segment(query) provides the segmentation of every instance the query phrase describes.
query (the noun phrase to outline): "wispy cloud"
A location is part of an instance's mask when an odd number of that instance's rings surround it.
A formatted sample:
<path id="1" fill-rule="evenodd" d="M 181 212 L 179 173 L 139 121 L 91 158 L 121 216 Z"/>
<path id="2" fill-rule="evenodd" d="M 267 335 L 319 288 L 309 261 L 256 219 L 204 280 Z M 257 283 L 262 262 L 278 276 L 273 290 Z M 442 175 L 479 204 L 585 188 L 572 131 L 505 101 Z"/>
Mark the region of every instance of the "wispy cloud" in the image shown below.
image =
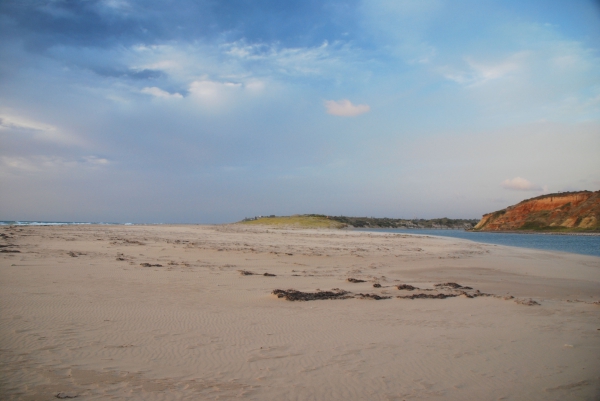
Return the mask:
<path id="1" fill-rule="evenodd" d="M 348 55 L 349 49 L 342 43 L 329 44 L 326 40 L 320 46 L 312 47 L 282 47 L 275 43 L 262 43 L 248 44 L 242 41 L 223 44 L 221 47 L 226 55 L 243 62 L 261 63 L 261 67 L 265 73 L 289 75 L 296 76 L 314 75 L 328 73 L 336 66 L 340 68 L 340 60 L 342 53 Z M 254 63 L 253 68 L 260 67 Z"/>
<path id="2" fill-rule="evenodd" d="M 328 114 L 337 116 L 350 117 L 355 116 L 366 113 L 370 111 L 370 106 L 366 104 L 362 104 L 356 105 L 352 104 L 350 100 L 346 99 L 343 99 L 338 101 L 331 100 L 325 101 L 325 105 Z"/>
<path id="3" fill-rule="evenodd" d="M 22 134 L 25 133 L 31 135 L 34 139 L 47 142 L 52 142 L 67 145 L 83 145 L 84 141 L 77 136 L 63 132 L 56 127 L 52 125 L 19 116 L 4 114 L 0 115 L 0 131 L 4 130 Z"/>
<path id="4" fill-rule="evenodd" d="M 54 156 L 35 155 L 33 156 L 0 156 L 0 173 L 23 173 L 46 174 L 61 172 L 68 170 L 89 169 L 96 169 L 108 166 L 112 163 L 108 159 L 92 155 L 85 156 L 78 158 L 69 158 Z"/>
<path id="5" fill-rule="evenodd" d="M 56 127 L 18 116 L 6 115 L 0 115 L 0 128 L 7 129 L 21 129 L 37 131 L 41 131 L 52 132 L 57 130 Z"/>
<path id="6" fill-rule="evenodd" d="M 488 62 L 475 60 L 475 57 L 466 57 L 464 60 L 468 67 L 467 69 L 453 69 L 447 66 L 440 69 L 444 77 L 449 80 L 466 85 L 477 85 L 507 77 L 519 71 L 523 66 L 528 55 L 528 52 L 518 52 L 499 62 Z"/>
<path id="7" fill-rule="evenodd" d="M 230 82 L 220 82 L 209 80 L 199 80 L 191 83 L 189 90 L 190 94 L 201 98 L 208 99 L 214 99 L 222 95 L 226 92 L 234 91 L 242 88 L 242 85 L 240 83 Z"/>

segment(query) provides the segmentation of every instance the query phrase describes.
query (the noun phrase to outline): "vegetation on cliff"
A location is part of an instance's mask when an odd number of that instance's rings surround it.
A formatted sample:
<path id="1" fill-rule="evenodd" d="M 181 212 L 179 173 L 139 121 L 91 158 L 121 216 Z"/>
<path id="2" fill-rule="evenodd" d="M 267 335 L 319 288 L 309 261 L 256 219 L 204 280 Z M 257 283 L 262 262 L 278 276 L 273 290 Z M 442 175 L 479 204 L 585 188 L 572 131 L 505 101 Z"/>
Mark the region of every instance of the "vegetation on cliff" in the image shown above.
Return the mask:
<path id="1" fill-rule="evenodd" d="M 308 215 L 278 216 L 260 216 L 244 219 L 241 223 L 248 224 L 253 224 L 279 226 L 288 226 L 308 228 L 342 228 L 346 227 L 363 228 L 391 228 L 408 229 L 412 228 L 449 229 L 470 229 L 474 227 L 478 220 L 474 219 L 451 219 L 447 218 L 429 219 L 402 219 L 386 218 L 364 217 L 330 216 L 315 214 Z"/>
<path id="2" fill-rule="evenodd" d="M 406 229 L 410 228 L 431 229 L 471 229 L 477 223 L 477 219 L 451 219 L 447 218 L 425 219 L 402 219 L 386 218 L 362 217 L 330 216 L 329 218 L 356 228 L 393 228 Z"/>
<path id="3" fill-rule="evenodd" d="M 337 221 L 328 219 L 327 216 L 321 215 L 304 215 L 282 216 L 258 216 L 257 217 L 244 219 L 241 223 L 251 225 L 266 225 L 280 227 L 309 228 L 345 228 L 344 224 Z"/>
<path id="4" fill-rule="evenodd" d="M 508 208 L 484 215 L 474 229 L 478 231 L 513 231 L 517 230 L 532 231 L 551 231 L 580 232 L 600 231 L 600 191 L 593 192 L 589 191 L 580 191 L 548 194 L 525 200 Z"/>

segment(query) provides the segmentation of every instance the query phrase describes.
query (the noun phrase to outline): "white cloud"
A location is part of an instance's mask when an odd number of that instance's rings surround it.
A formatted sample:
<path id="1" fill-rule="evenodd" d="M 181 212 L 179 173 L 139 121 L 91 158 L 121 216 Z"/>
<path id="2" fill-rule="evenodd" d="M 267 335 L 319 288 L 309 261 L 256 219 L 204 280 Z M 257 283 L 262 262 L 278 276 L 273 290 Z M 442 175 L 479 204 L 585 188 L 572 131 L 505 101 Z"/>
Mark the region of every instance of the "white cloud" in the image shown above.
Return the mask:
<path id="1" fill-rule="evenodd" d="M 155 97 L 169 99 L 179 99 L 184 97 L 179 93 L 170 93 L 161 89 L 157 87 L 146 87 L 141 90 L 141 93 L 147 94 Z"/>
<path id="2" fill-rule="evenodd" d="M 343 99 L 339 101 L 330 100 L 325 102 L 325 106 L 328 114 L 338 116 L 342 116 L 346 117 L 355 116 L 366 113 L 370 111 L 370 106 L 366 105 L 367 104 L 354 105 L 347 99 Z"/>
<path id="3" fill-rule="evenodd" d="M 512 190 L 529 191 L 544 191 L 544 188 L 538 185 L 532 183 L 526 179 L 521 177 L 516 177 L 512 179 L 507 179 L 502 182 L 501 185 L 503 188 Z M 546 190 L 547 192 L 547 187 Z"/>
<path id="4" fill-rule="evenodd" d="M 35 155 L 26 157 L 20 156 L 0 156 L 0 173 L 34 173 L 38 174 L 42 173 L 65 172 L 65 170 L 79 170 L 83 168 L 90 169 L 96 169 L 110 165 L 111 163 L 108 159 L 102 158 L 92 155 L 84 156 L 80 158 L 67 158 L 55 156 L 47 156 Z"/>
<path id="5" fill-rule="evenodd" d="M 128 1 L 122 0 L 104 0 L 100 2 L 102 3 L 101 4 L 109 8 L 119 10 L 128 9 L 132 8 Z"/>
<path id="6" fill-rule="evenodd" d="M 199 80 L 191 83 L 189 89 L 190 94 L 196 97 L 208 100 L 212 99 L 216 99 L 228 93 L 242 88 L 242 84 L 238 83 L 228 82 L 220 82 L 208 80 Z"/>
<path id="7" fill-rule="evenodd" d="M 286 47 L 277 42 L 267 42 L 249 43 L 244 40 L 212 43 L 199 40 L 192 43 L 175 43 L 155 45 L 137 45 L 113 51 L 105 57 L 116 59 L 128 70 L 161 72 L 152 87 L 144 87 L 141 92 L 156 97 L 173 99 L 180 96 L 176 93 L 167 93 L 163 88 L 170 87 L 187 88 L 190 96 L 186 93 L 179 91 L 181 97 L 199 100 L 224 100 L 236 93 L 272 95 L 276 90 L 302 79 L 322 81 L 333 81 L 340 83 L 345 75 L 353 75 L 353 81 L 366 81 L 372 74 L 371 70 L 364 70 L 364 60 L 360 58 L 361 50 L 353 48 L 349 43 L 338 41 L 330 43 L 325 41 L 316 46 L 302 47 Z M 132 89 L 139 92 L 140 88 Z"/>
<path id="8" fill-rule="evenodd" d="M 325 41 L 318 46 L 306 47 L 283 47 L 278 43 L 258 43 L 248 44 L 244 40 L 222 44 L 219 48 L 219 60 L 226 59 L 228 63 L 221 63 L 237 75 L 259 79 L 288 81 L 290 78 L 297 79 L 337 80 L 346 75 L 352 75 L 354 79 L 362 79 L 370 76 L 370 70 L 363 70 L 365 61 L 362 57 L 362 50 L 352 46 L 350 42 L 339 41 L 329 42 Z"/>
<path id="9" fill-rule="evenodd" d="M 86 164 L 92 166 L 105 166 L 111 163 L 108 159 L 104 158 L 102 158 L 95 156 L 91 155 L 89 156 L 85 156 L 81 159 L 80 163 Z"/>
<path id="10" fill-rule="evenodd" d="M 93 6 L 98 12 L 102 14 L 126 16 L 136 11 L 129 1 L 125 0 L 101 0 Z"/>

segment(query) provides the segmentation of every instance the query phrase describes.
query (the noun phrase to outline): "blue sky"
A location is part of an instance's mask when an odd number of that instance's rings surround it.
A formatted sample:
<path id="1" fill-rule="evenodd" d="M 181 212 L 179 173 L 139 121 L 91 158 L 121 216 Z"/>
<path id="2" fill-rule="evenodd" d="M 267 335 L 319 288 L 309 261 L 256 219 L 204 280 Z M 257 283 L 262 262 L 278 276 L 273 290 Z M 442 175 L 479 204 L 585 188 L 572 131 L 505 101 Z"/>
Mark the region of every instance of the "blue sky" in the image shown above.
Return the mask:
<path id="1" fill-rule="evenodd" d="M 600 5 L 594 1 L 449 1 L 439 0 L 305 1 L 5 0 L 0 6 L 0 219 L 134 222 L 221 223 L 261 214 L 317 213 L 407 218 L 459 217 L 474 218 L 544 192 L 600 189 Z"/>

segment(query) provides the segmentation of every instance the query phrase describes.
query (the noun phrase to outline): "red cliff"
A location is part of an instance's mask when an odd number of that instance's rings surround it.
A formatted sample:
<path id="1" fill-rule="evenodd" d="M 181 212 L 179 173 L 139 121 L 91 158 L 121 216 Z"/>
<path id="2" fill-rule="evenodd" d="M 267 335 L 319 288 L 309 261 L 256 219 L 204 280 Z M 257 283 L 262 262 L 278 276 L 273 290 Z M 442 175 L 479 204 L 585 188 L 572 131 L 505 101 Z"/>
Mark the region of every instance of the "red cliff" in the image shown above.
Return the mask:
<path id="1" fill-rule="evenodd" d="M 550 194 L 528 199 L 502 210 L 484 215 L 474 229 L 481 231 L 541 230 L 564 231 L 600 231 L 600 192 L 581 191 Z"/>

